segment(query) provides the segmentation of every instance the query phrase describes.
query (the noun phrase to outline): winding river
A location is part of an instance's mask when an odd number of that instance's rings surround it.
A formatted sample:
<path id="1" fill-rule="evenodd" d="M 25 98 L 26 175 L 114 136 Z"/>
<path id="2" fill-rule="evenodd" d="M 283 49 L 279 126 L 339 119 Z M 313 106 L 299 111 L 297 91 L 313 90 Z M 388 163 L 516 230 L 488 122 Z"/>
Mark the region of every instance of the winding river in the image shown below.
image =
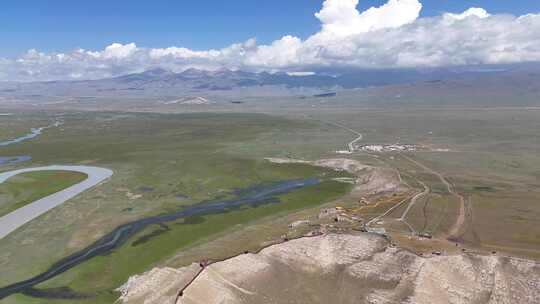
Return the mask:
<path id="1" fill-rule="evenodd" d="M 31 157 L 27 155 L 24 155 L 22 156 L 4 157 L 0 156 L 0 166 L 8 165 L 12 165 L 27 161 L 31 160 L 32 159 Z"/>
<path id="2" fill-rule="evenodd" d="M 23 136 L 5 141 L 1 142 L 0 143 L 0 147 L 5 146 L 11 145 L 17 143 L 32 139 L 42 134 L 43 131 L 48 128 L 55 126 L 59 126 L 61 122 L 56 122 L 53 124 L 48 126 L 36 128 L 32 128 L 29 133 Z"/>
<path id="3" fill-rule="evenodd" d="M 50 125 L 42 127 L 36 128 L 32 128 L 29 133 L 22 136 L 16 138 L 3 141 L 0 141 L 0 147 L 3 147 L 11 145 L 32 139 L 42 134 L 43 131 L 49 128 L 54 127 L 59 127 L 63 122 L 57 121 Z M 21 156 L 10 156 L 6 157 L 4 156 L 0 157 L 0 166 L 7 165 L 13 165 L 22 162 L 27 161 L 31 159 L 31 157 L 27 155 L 23 155 Z M 6 116 L 13 115 L 10 113 L 4 113 L 3 115 Z M 0 112 L 0 117 L 2 114 Z"/>
<path id="4" fill-rule="evenodd" d="M 223 213 L 249 206 L 253 207 L 280 202 L 278 196 L 295 190 L 320 183 L 320 179 L 312 178 L 311 179 L 289 180 L 246 189 L 235 192 L 236 197 L 232 199 L 218 200 L 207 202 L 202 202 L 186 207 L 173 213 L 145 218 L 121 225 L 92 244 L 77 252 L 58 261 L 44 272 L 26 280 L 0 288 L 0 300 L 16 293 L 36 294 L 39 290 L 32 288 L 36 285 L 46 281 L 96 256 L 106 254 L 123 245 L 128 239 L 152 224 L 161 224 L 192 216 L 196 216 Z M 77 184 L 26 205 L 0 218 L 0 240 L 18 228 L 46 212 L 107 179 L 114 173 L 110 169 L 86 166 L 67 166 L 55 165 L 43 167 L 27 168 L 0 173 L 0 184 L 12 177 L 22 173 L 51 170 L 74 171 L 87 174 L 88 178 Z M 41 134 L 44 129 L 62 124 L 57 122 L 50 126 L 32 129 L 29 134 L 8 141 L 0 142 L 0 147 L 14 144 L 34 138 Z M 30 159 L 30 156 L 0 157 L 0 164 L 12 164 Z"/>
<path id="5" fill-rule="evenodd" d="M 284 181 L 237 192 L 238 196 L 234 199 L 220 200 L 209 202 L 203 202 L 190 206 L 184 208 L 174 213 L 145 218 L 122 225 L 118 227 L 89 246 L 57 262 L 44 272 L 32 278 L 7 286 L 0 288 L 0 300 L 13 294 L 19 293 L 32 292 L 34 286 L 50 279 L 96 256 L 108 253 L 124 244 L 128 239 L 148 226 L 154 224 L 159 224 L 173 221 L 187 217 L 222 213 L 237 209 L 246 206 L 257 206 L 266 204 L 279 203 L 278 195 L 284 194 L 298 189 L 313 185 L 319 184 L 320 180 L 314 178 L 308 179 Z"/>

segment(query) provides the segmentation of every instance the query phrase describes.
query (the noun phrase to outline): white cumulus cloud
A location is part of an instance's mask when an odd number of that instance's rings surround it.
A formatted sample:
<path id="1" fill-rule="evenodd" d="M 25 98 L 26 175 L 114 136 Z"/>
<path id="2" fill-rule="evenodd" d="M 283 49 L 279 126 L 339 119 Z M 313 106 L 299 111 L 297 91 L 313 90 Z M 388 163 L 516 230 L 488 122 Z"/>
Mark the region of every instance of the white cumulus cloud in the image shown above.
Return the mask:
<path id="1" fill-rule="evenodd" d="M 101 56 L 106 59 L 114 58 L 118 59 L 122 59 L 127 58 L 134 54 L 137 50 L 138 49 L 135 43 L 131 43 L 123 45 L 119 43 L 113 43 L 105 48 L 105 50 L 99 54 Z"/>
<path id="2" fill-rule="evenodd" d="M 385 4 L 379 7 L 372 7 L 363 12 L 359 12 L 356 8 L 359 2 L 358 0 L 326 0 L 323 4 L 323 9 L 314 15 L 322 22 L 322 31 L 318 34 L 325 35 L 347 36 L 371 31 L 386 28 L 395 28 L 415 21 L 418 18 L 423 5 L 417 0 L 390 0 Z"/>
<path id="3" fill-rule="evenodd" d="M 425 67 L 477 64 L 490 64 L 540 61 L 540 14 L 531 13 L 523 16 L 504 15 L 492 15 L 482 8 L 471 8 L 463 12 L 449 12 L 433 17 L 419 17 L 423 6 L 419 0 L 388 0 L 384 5 L 360 11 L 356 8 L 360 0 L 325 0 L 320 11 L 314 14 L 321 22 L 319 31 L 304 39 L 288 35 L 268 44 L 259 44 L 253 39 L 233 44 L 225 48 L 197 51 L 181 46 L 162 48 L 141 47 L 133 43 L 124 44 L 114 43 L 101 50 L 87 50 L 79 49 L 64 53 L 44 53 L 37 50 L 30 50 L 16 58 L 0 58 L 0 80 L 20 80 L 25 81 L 42 80 L 100 78 L 114 76 L 159 67 L 177 71 L 193 68 L 214 70 L 224 68 L 258 71 L 282 71 L 294 74 L 307 71 L 319 71 L 327 69 Z"/>
<path id="4" fill-rule="evenodd" d="M 470 17 L 485 18 L 489 17 L 490 15 L 486 10 L 482 8 L 472 7 L 460 14 L 448 13 L 444 13 L 443 17 L 448 20 L 463 20 Z"/>

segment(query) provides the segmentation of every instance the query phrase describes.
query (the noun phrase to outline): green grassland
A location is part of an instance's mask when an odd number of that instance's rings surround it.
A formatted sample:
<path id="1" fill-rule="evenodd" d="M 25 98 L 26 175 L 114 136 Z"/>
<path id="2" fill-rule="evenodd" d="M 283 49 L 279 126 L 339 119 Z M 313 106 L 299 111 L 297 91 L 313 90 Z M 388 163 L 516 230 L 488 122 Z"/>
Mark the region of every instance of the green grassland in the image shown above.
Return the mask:
<path id="1" fill-rule="evenodd" d="M 68 171 L 43 171 L 39 172 L 29 172 L 20 174 L 10 178 L 0 185 L 0 217 L 26 205 L 34 201 L 54 193 L 78 183 L 86 179 L 87 175 L 83 173 Z"/>
<path id="2" fill-rule="evenodd" d="M 3 148 L 2 153 L 6 155 L 31 155 L 33 160 L 18 166 L 31 166 L 63 163 L 74 164 L 89 164 L 111 168 L 115 173 L 109 181 L 82 194 L 33 221 L 0 241 L 0 286 L 26 279 L 43 271 L 56 261 L 84 247 L 121 224 L 145 217 L 175 211 L 184 206 L 211 199 L 231 197 L 233 190 L 263 183 L 302 178 L 317 177 L 324 180 L 347 174 L 305 165 L 277 165 L 264 161 L 264 157 L 281 156 L 302 146 L 303 142 L 281 141 L 275 134 L 301 132 L 312 133 L 317 124 L 261 114 L 212 114 L 69 113 L 62 115 L 65 123 L 62 127 L 49 129 L 34 140 Z M 256 220 L 322 204 L 346 193 L 350 185 L 330 181 L 281 196 L 282 203 L 245 209 L 221 215 L 207 216 L 183 223 L 171 223 L 171 229 L 135 246 L 128 244 L 111 254 L 88 262 L 40 286 L 52 287 L 68 286 L 82 292 L 98 292 L 97 303 L 109 302 L 116 295 L 110 291 L 126 281 L 128 276 L 147 270 L 178 251 L 219 233 L 246 225 Z M 4 300 L 8 302 L 24 303 L 29 298 L 17 295 Z M 159 227 L 150 227 L 133 238 L 132 243 Z"/>

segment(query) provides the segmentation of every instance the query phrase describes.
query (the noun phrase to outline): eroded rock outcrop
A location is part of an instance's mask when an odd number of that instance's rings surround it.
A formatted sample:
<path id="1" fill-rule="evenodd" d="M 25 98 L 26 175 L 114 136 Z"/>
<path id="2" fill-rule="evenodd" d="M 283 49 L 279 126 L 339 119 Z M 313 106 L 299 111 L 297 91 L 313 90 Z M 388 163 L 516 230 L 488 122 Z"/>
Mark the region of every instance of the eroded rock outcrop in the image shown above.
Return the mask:
<path id="1" fill-rule="evenodd" d="M 540 296 L 540 267 L 533 262 L 502 257 L 468 255 L 422 257 L 395 247 L 390 247 L 385 239 L 379 236 L 364 233 L 355 235 L 349 234 L 333 234 L 294 240 L 269 247 L 256 254 L 244 254 L 206 267 L 201 273 L 184 291 L 177 303 L 187 304 L 238 303 L 425 303 L 487 303 L 536 303 Z M 124 303 L 170 303 L 175 301 L 172 291 L 167 297 L 163 291 L 168 286 L 181 286 L 186 279 L 184 274 L 197 272 L 197 264 L 174 271 L 167 269 L 155 269 L 132 280 L 124 289 Z"/>
<path id="2" fill-rule="evenodd" d="M 155 268 L 141 275 L 137 275 L 132 277 L 123 285 L 117 289 L 122 295 L 119 301 L 126 303 L 150 303 L 171 304 L 175 303 L 178 291 L 189 283 L 197 274 L 200 270 L 199 264 L 193 264 L 179 269 L 169 268 Z"/>

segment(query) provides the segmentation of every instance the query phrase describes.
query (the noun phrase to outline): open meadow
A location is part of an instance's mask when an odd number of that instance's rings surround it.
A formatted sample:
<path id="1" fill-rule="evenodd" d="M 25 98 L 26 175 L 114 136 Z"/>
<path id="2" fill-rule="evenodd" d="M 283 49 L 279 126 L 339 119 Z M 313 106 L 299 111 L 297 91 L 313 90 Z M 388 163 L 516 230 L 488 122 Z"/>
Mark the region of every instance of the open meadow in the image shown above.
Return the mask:
<path id="1" fill-rule="evenodd" d="M 540 210 L 539 157 L 535 152 L 540 149 L 539 127 L 540 111 L 524 109 L 368 109 L 345 103 L 316 107 L 304 107 L 311 101 L 301 100 L 276 109 L 261 103 L 250 104 L 234 114 L 235 106 L 219 105 L 219 114 L 202 107 L 189 108 L 183 113 L 91 112 L 46 112 L 30 114 L 24 121 L 13 116 L 2 122 L 23 130 L 60 119 L 64 124 L 50 129 L 32 140 L 2 148 L 0 156 L 30 155 L 32 159 L 15 165 L 6 165 L 2 169 L 53 164 L 95 165 L 112 169 L 115 173 L 110 180 L 44 215 L 0 241 L 0 264 L 5 274 L 0 279 L 3 286 L 24 280 L 43 272 L 59 260 L 82 249 L 121 225 L 152 216 L 167 214 L 198 204 L 241 197 L 244 189 L 295 179 L 318 178 L 322 183 L 273 197 L 281 203 L 242 208 L 224 213 L 189 217 L 162 224 L 149 225 L 111 252 L 96 257 L 33 287 L 42 294 L 27 295 L 15 294 L 3 300 L 7 303 L 38 303 L 46 297 L 48 303 L 84 302 L 97 303 L 112 301 L 119 295 L 113 291 L 131 276 L 161 265 L 183 266 L 210 255 L 215 259 L 256 247 L 260 244 L 274 240 L 284 233 L 289 222 L 317 214 L 320 206 L 332 202 L 344 206 L 366 221 L 380 217 L 372 226 L 384 228 L 399 245 L 412 250 L 441 250 L 453 252 L 454 248 L 489 253 L 493 251 L 536 259 L 540 258 L 539 235 L 535 227 Z M 397 169 L 411 191 L 371 202 L 369 208 L 362 207 L 357 198 L 346 196 L 351 186 L 332 180 L 349 174 L 300 164 L 279 165 L 264 161 L 265 156 L 309 160 L 344 157 L 375 166 Z M 348 155 L 339 155 L 334 151 L 347 149 L 347 144 L 357 137 L 351 130 L 363 134 L 358 146 L 402 143 L 423 148 L 415 151 L 393 152 L 358 151 Z M 417 234 L 430 235 L 434 239 L 419 241 L 408 237 Z M 40 245 L 39 253 L 31 249 Z"/>
<path id="2" fill-rule="evenodd" d="M 27 279 L 44 271 L 57 261 L 87 246 L 118 226 L 142 218 L 170 213 L 195 204 L 240 197 L 253 186 L 263 187 L 281 181 L 315 178 L 320 179 L 320 184 L 278 195 L 260 206 L 246 207 L 222 213 L 190 217 L 159 225 L 150 225 L 132 237 L 127 243 L 110 253 L 90 260 L 36 287 L 41 288 L 69 287 L 76 293 L 71 299 L 101 303 L 116 297 L 113 289 L 124 283 L 129 276 L 145 271 L 180 250 L 219 233 L 248 224 L 259 219 L 316 206 L 332 200 L 347 192 L 348 185 L 331 180 L 346 174 L 304 165 L 287 166 L 272 164 L 262 159 L 267 156 L 285 156 L 297 147 L 288 142 L 281 142 L 273 135 L 290 130 L 312 132 L 318 125 L 260 114 L 147 114 L 125 113 L 66 113 L 61 116 L 64 123 L 33 139 L 3 148 L 2 155 L 30 155 L 33 159 L 16 165 L 22 167 L 55 164 L 73 164 L 96 165 L 113 169 L 114 175 L 109 181 L 81 195 L 35 220 L 0 241 L 1 252 L 0 257 L 3 273 L 0 282 L 3 286 Z M 270 149 L 260 148 L 258 155 L 243 153 L 263 140 Z M 58 118 L 55 113 L 45 113 L 37 116 L 41 122 Z M 8 123 L 22 123 L 21 130 L 36 123 L 27 118 L 24 125 L 20 120 Z M 26 301 L 16 295 L 3 300 L 18 303 Z M 22 176 L 13 181 L 20 183 L 29 178 Z M 59 184 L 63 181 L 49 176 Z M 40 245 L 40 251 L 31 250 Z M 88 294 L 95 295 L 86 300 Z M 13 187 L 12 183 L 3 186 Z"/>

